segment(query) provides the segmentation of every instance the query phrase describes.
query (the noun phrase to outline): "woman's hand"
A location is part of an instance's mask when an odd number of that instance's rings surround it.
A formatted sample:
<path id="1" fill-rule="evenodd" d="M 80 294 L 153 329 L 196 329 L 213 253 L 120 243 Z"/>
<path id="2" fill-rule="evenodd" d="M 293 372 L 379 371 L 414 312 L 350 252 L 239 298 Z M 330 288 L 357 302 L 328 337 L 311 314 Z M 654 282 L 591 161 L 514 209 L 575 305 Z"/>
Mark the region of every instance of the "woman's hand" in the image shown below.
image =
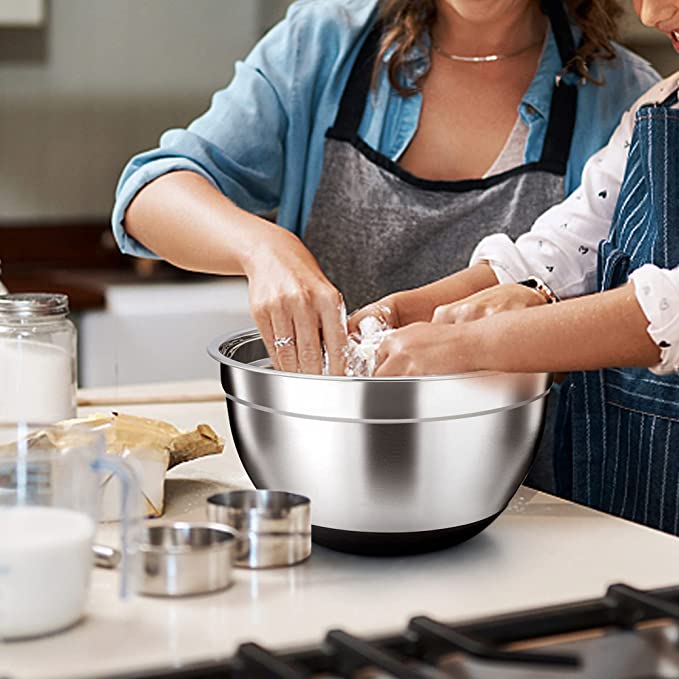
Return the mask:
<path id="1" fill-rule="evenodd" d="M 344 321 L 344 304 L 340 293 L 326 278 L 314 257 L 295 235 L 279 227 L 272 227 L 253 250 L 244 267 L 249 283 L 249 296 L 252 315 L 260 331 L 275 368 L 287 371 L 321 374 L 323 362 L 322 349 L 324 343 L 328 353 L 330 375 L 344 375 L 344 353 L 347 337 Z"/>
<path id="2" fill-rule="evenodd" d="M 399 329 L 384 339 L 377 352 L 377 367 L 375 373 L 375 377 L 451 374 L 478 370 L 477 363 L 479 353 L 474 324 L 456 325 L 438 324 L 418 322 Z"/>
<path id="3" fill-rule="evenodd" d="M 436 305 L 435 297 L 430 293 L 434 285 L 396 292 L 357 310 L 349 316 L 348 323 L 349 332 L 357 332 L 360 321 L 369 316 L 374 316 L 386 323 L 390 328 L 398 328 L 418 322 L 430 321 Z"/>
<path id="4" fill-rule="evenodd" d="M 252 313 L 276 368 L 295 372 L 322 373 L 322 342 L 328 349 L 330 374 L 343 375 L 346 334 L 342 296 L 325 277 L 314 257 L 294 234 L 238 207 L 203 177 L 189 171 L 167 173 L 147 185 L 129 205 L 125 218 L 127 231 L 162 258 L 185 269 L 221 275 L 247 275 L 249 282 L 249 294 Z"/>
<path id="5" fill-rule="evenodd" d="M 448 324 L 463 323 L 476 320 L 503 312 L 518 310 L 547 303 L 545 299 L 537 290 L 519 284 L 505 284 L 492 287 L 450 304 L 440 306 L 435 309 L 432 320 L 435 323 L 444 323 Z"/>
<path id="6" fill-rule="evenodd" d="M 399 299 L 403 297 L 405 293 L 395 293 L 363 307 L 357 310 L 348 317 L 348 329 L 350 333 L 357 332 L 360 322 L 365 318 L 371 316 L 375 317 L 393 329 L 401 326 L 399 311 Z"/>
<path id="7" fill-rule="evenodd" d="M 394 293 L 353 313 L 349 319 L 349 332 L 355 332 L 361 320 L 370 315 L 376 315 L 386 321 L 392 328 L 399 328 L 413 323 L 432 320 L 432 315 L 439 306 L 453 303 L 467 298 L 475 293 L 497 285 L 498 281 L 489 263 L 482 262 L 433 283 L 417 288 Z"/>
<path id="8" fill-rule="evenodd" d="M 497 314 L 467 323 L 419 323 L 398 330 L 385 339 L 378 351 L 376 376 L 447 374 L 480 370 L 496 370 L 506 372 L 556 372 L 592 370 L 613 366 L 622 367 L 656 366 L 660 358 L 660 350 L 647 332 L 648 321 L 637 300 L 633 282 L 613 290 L 528 309 Z"/>

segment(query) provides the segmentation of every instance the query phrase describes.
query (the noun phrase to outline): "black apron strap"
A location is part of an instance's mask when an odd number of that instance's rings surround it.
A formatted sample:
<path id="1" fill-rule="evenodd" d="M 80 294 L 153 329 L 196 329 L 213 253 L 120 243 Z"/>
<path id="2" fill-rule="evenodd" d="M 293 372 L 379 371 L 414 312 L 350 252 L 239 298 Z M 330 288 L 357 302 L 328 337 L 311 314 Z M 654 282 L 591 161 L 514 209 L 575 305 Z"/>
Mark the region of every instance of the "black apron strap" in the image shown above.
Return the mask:
<path id="1" fill-rule="evenodd" d="M 567 13 L 564 5 L 563 0 L 542 0 L 541 4 L 541 8 L 543 12 L 548 18 L 550 22 L 560 56 L 563 68 L 572 60 L 576 53 L 576 48 Z"/>
<path id="2" fill-rule="evenodd" d="M 558 174 L 565 174 L 576 121 L 578 89 L 576 84 L 566 83 L 562 79 L 555 84 L 551 100 L 549 120 L 542 151 L 540 162 L 552 171 Z"/>
<path id="3" fill-rule="evenodd" d="M 338 111 L 332 131 L 334 137 L 349 140 L 356 134 L 359 128 L 370 91 L 374 66 L 382 33 L 381 24 L 377 23 L 370 32 L 364 42 L 354 64 L 341 99 Z"/>
<path id="4" fill-rule="evenodd" d="M 565 174 L 576 120 L 578 91 L 576 83 L 566 81 L 559 75 L 555 82 L 551 100 L 549 122 L 543 146 L 540 162 L 556 173 Z M 566 10 L 562 0 L 542 0 L 542 9 L 549 19 L 561 59 L 562 66 L 566 68 L 576 54 L 575 43 Z"/>
<path id="5" fill-rule="evenodd" d="M 676 89 L 670 93 L 659 105 L 664 107 L 671 108 L 679 102 L 679 90 Z"/>

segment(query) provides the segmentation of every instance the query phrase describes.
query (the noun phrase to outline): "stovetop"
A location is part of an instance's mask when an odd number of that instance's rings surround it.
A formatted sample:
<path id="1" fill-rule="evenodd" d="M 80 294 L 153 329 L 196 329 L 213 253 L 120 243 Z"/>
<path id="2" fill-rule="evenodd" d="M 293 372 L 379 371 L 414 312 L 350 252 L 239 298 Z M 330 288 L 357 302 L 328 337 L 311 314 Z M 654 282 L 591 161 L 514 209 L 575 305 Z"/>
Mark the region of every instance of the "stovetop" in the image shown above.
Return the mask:
<path id="1" fill-rule="evenodd" d="M 367 639 L 355 637 L 341 630 L 330 631 L 319 645 L 305 649 L 272 651 L 251 643 L 242 645 L 235 656 L 226 660 L 178 668 L 165 668 L 135 676 L 150 679 L 158 677 L 220 677 L 224 679 L 300 679 L 346 677 L 373 679 L 396 677 L 400 679 L 436 679 L 444 677 L 463 679 L 652 679 L 679 678 L 679 587 L 643 591 L 624 585 L 613 585 L 602 598 L 491 617 L 457 624 L 442 623 L 426 617 L 415 617 L 400 634 Z"/>
<path id="2" fill-rule="evenodd" d="M 439 663 L 444 676 L 468 679 L 647 679 L 679 677 L 679 650 L 677 646 L 679 629 L 674 624 L 662 624 L 656 628 L 637 631 L 600 631 L 595 637 L 574 639 L 570 641 L 554 642 L 540 648 L 544 652 L 568 655 L 580 662 L 576 667 L 550 667 L 546 665 L 534 665 L 492 662 L 460 657 Z"/>

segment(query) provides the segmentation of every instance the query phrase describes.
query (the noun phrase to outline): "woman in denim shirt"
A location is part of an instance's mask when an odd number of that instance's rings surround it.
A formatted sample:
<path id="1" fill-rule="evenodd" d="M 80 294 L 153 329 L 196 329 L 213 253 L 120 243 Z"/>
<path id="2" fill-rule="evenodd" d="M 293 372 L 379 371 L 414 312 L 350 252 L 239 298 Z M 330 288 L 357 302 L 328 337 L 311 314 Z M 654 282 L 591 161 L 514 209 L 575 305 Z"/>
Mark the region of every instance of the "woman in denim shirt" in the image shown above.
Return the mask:
<path id="1" fill-rule="evenodd" d="M 215 94 L 210 109 L 185 129 L 166 131 L 158 148 L 133 157 L 120 178 L 112 226 L 122 252 L 145 256 L 158 256 L 186 269 L 248 277 L 252 311 L 276 367 L 292 371 L 321 372 L 323 343 L 327 347 L 331 374 L 342 374 L 345 337 L 340 290 L 350 310 L 396 290 L 424 285 L 464 266 L 478 240 L 499 230 L 514 238 L 527 230 L 538 215 L 576 189 L 585 160 L 604 144 L 624 109 L 657 79 L 648 64 L 609 41 L 614 31 L 612 0 L 544 0 L 423 0 L 300 0 L 237 68 L 232 84 Z M 277 225 L 259 217 L 277 210 Z"/>

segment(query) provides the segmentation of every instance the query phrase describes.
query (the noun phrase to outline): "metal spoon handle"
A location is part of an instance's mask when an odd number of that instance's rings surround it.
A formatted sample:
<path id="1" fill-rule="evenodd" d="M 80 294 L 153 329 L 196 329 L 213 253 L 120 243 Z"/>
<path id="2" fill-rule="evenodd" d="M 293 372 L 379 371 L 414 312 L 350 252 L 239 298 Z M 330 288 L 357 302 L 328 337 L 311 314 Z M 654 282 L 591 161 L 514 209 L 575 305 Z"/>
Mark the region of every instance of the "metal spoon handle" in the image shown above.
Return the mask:
<path id="1" fill-rule="evenodd" d="M 108 546 L 95 544 L 92 548 L 95 566 L 108 569 L 115 569 L 119 565 L 121 558 L 121 553 L 116 549 Z"/>

